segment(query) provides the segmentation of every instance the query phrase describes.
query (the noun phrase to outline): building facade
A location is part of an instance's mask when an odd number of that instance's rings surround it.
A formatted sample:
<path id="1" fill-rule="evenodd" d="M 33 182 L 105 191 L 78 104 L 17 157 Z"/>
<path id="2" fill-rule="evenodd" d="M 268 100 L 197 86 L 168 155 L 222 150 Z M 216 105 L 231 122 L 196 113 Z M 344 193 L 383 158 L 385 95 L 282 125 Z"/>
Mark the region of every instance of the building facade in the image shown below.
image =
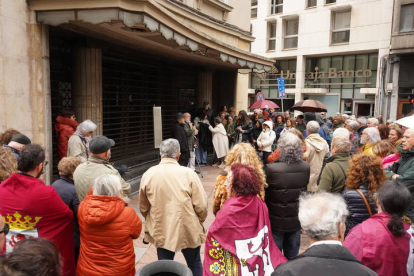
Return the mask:
<path id="1" fill-rule="evenodd" d="M 408 114 L 412 114 L 412 110 L 413 104 L 409 101 L 414 98 L 414 0 L 395 0 L 394 9 L 392 30 L 391 45 L 389 63 L 389 77 L 387 107 L 386 113 L 391 119 L 400 118 Z"/>
<path id="2" fill-rule="evenodd" d="M 253 36 L 257 38 L 252 44 L 252 52 L 277 60 L 273 72 L 269 74 L 258 73 L 253 70 L 250 83 L 250 91 L 261 90 L 267 98 L 274 100 L 283 110 L 289 109 L 295 102 L 305 99 L 314 99 L 322 101 L 328 107 L 328 115 L 332 116 L 338 113 L 361 116 L 370 116 L 384 114 L 383 99 L 386 95 L 386 82 L 384 77 L 387 73 L 386 66 L 390 50 L 393 0 L 284 0 L 251 0 L 251 25 Z M 277 78 L 285 78 L 286 98 L 279 98 Z"/>
<path id="3" fill-rule="evenodd" d="M 45 0 L 0 0 L 0 97 L 0 133 L 8 128 L 15 128 L 46 148 L 47 160 L 55 166 L 49 166 L 47 176 L 48 183 L 57 164 L 56 135 L 53 126 L 56 117 L 63 108 L 74 108 L 79 123 L 88 118 L 99 125 L 95 135 L 102 134 L 114 139 L 116 144 L 112 151 L 113 161 L 135 167 L 158 159 L 154 136 L 154 122 L 162 125 L 163 138 L 169 138 L 175 112 L 193 112 L 202 106 L 203 100 L 208 100 L 215 110 L 221 105 L 234 106 L 239 110 L 247 108 L 246 90 L 249 79 L 247 74 L 252 68 L 261 71 L 270 70 L 274 60 L 250 53 L 250 45 L 254 38 L 249 31 L 250 2 L 234 0 L 98 0 L 94 1 L 66 0 L 53 1 Z M 154 118 L 153 106 L 161 107 L 161 118 Z"/>

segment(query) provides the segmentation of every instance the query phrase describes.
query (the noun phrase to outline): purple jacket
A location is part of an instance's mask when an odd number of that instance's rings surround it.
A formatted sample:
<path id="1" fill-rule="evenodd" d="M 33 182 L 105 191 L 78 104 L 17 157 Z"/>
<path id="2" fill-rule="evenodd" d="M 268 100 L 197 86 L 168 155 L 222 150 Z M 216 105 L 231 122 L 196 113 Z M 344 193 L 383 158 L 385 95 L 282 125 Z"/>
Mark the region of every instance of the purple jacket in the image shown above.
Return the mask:
<path id="1" fill-rule="evenodd" d="M 391 217 L 388 213 L 380 213 L 373 216 L 367 220 L 355 226 L 347 236 L 343 244 L 346 247 L 366 266 L 372 269 L 379 275 L 389 276 L 392 275 L 398 275 L 400 276 L 407 275 L 407 262 L 409 254 L 409 248 L 410 236 L 407 232 L 403 237 L 396 237 L 388 229 L 387 224 Z M 411 226 L 404 222 L 404 229 L 406 230 Z"/>

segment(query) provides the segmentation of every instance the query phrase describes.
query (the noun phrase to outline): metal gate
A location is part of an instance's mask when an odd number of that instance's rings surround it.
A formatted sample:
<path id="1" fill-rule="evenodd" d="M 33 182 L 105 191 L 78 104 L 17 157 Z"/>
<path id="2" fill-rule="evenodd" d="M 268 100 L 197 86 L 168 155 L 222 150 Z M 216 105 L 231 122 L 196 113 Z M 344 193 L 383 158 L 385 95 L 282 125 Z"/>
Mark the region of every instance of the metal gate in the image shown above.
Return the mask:
<path id="1" fill-rule="evenodd" d="M 138 164 L 158 158 L 158 153 L 154 148 L 153 125 L 153 106 L 161 106 L 162 110 L 163 134 L 163 139 L 171 137 L 171 128 L 175 118 L 175 113 L 179 112 L 192 111 L 195 98 L 196 76 L 196 70 L 167 64 L 132 59 L 128 56 L 122 56 L 104 52 L 102 65 L 103 69 L 103 134 L 115 140 L 116 144 L 112 151 L 112 160 L 116 161 L 121 159 L 128 164 Z"/>
<path id="2" fill-rule="evenodd" d="M 51 39 L 50 44 L 50 74 L 51 96 L 52 118 L 53 126 L 56 121 L 56 118 L 63 108 L 72 108 L 72 58 L 71 60 L 72 49 L 68 42 L 62 39 Z M 58 154 L 57 147 L 57 132 L 53 130 L 52 135 L 53 161 L 53 174 L 57 175 Z"/>

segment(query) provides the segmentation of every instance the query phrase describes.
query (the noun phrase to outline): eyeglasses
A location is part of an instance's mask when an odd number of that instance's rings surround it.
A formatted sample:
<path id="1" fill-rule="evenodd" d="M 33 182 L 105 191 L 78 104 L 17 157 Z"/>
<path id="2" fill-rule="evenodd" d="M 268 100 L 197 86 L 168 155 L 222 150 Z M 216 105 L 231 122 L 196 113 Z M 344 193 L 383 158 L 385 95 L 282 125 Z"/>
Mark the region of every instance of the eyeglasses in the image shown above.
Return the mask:
<path id="1" fill-rule="evenodd" d="M 0 234 L 4 233 L 4 235 L 7 235 L 10 229 L 8 224 L 6 223 L 5 223 L 3 228 L 0 232 Z"/>

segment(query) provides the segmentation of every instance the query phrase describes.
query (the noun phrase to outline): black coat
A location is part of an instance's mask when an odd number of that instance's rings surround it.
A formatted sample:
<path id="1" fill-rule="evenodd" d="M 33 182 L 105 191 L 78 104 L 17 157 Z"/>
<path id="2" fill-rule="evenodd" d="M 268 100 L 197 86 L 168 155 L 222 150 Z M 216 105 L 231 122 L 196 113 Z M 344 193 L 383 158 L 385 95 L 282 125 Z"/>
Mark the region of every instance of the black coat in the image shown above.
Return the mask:
<path id="1" fill-rule="evenodd" d="M 181 155 L 179 161 L 180 165 L 187 165 L 190 157 L 189 147 L 188 144 L 188 140 L 184 130 L 184 124 L 180 124 L 177 120 L 173 125 L 172 130 L 172 138 L 177 139 L 180 145 L 180 151 Z"/>
<path id="2" fill-rule="evenodd" d="M 236 128 L 240 126 L 241 126 L 243 132 L 242 133 L 242 140 L 236 142 L 248 142 L 252 143 L 253 139 L 252 138 L 253 127 L 254 127 L 252 122 L 251 121 L 247 123 L 242 124 L 240 121 L 237 121 L 236 124 Z M 237 136 L 241 133 L 237 130 L 236 129 L 237 134 L 236 134 Z"/>
<path id="3" fill-rule="evenodd" d="M 368 210 L 364 201 L 360 194 L 355 190 L 345 190 L 342 194 L 342 196 L 345 200 L 347 204 L 349 212 L 349 215 L 346 222 L 346 236 L 352 228 L 358 224 L 366 220 L 370 217 Z M 377 208 L 374 199 L 369 199 L 368 187 L 368 183 L 361 185 L 359 189 L 360 189 L 369 203 L 372 211 L 373 215 L 377 213 Z"/>
<path id="4" fill-rule="evenodd" d="M 335 276 L 373 276 L 377 275 L 375 272 L 360 263 L 357 259 L 347 248 L 340 245 L 330 244 L 332 245 L 324 244 L 316 245 L 311 247 L 303 253 L 286 263 L 279 265 L 272 274 L 272 276 L 297 276 L 301 275 L 314 276 L 324 275 Z"/>
<path id="5" fill-rule="evenodd" d="M 269 164 L 265 167 L 266 178 L 269 185 L 265 193 L 265 200 L 268 208 L 270 221 L 271 222 L 272 232 L 293 232 L 301 229 L 300 223 L 298 217 L 299 197 L 301 193 L 306 191 L 310 175 L 310 167 L 309 163 L 302 161 L 299 163 L 288 164 L 284 162 L 277 162 Z"/>
<path id="6" fill-rule="evenodd" d="M 77 217 L 79 202 L 77 195 L 76 197 L 76 192 L 74 182 L 72 179 L 62 177 L 61 179 L 55 181 L 52 186 L 59 195 L 64 203 L 71 209 L 74 215 L 74 238 L 75 250 L 79 250 L 80 242 L 80 235 L 78 221 Z"/>

